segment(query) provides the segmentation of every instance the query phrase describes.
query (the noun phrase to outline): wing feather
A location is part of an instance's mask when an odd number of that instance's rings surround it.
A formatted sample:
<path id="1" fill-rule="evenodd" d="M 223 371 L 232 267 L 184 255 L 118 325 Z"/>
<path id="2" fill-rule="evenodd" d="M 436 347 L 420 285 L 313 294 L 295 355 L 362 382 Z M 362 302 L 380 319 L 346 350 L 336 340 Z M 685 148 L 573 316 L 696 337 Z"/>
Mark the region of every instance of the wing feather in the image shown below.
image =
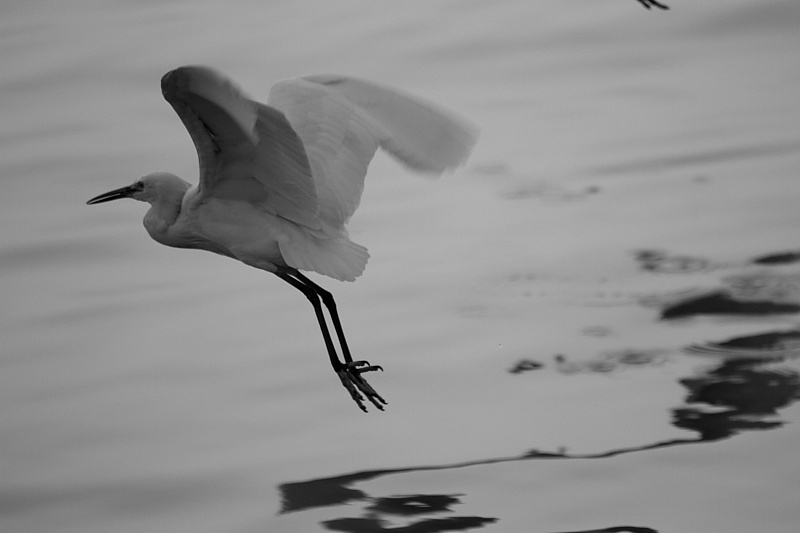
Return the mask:
<path id="1" fill-rule="evenodd" d="M 311 75 L 303 79 L 322 85 L 339 94 L 363 110 L 385 130 L 386 136 L 381 139 L 381 147 L 415 170 L 440 174 L 447 170 L 452 170 L 465 162 L 477 140 L 477 128 L 468 124 L 447 110 L 439 106 L 398 90 L 356 78 L 333 75 Z"/>
<path id="2" fill-rule="evenodd" d="M 309 161 L 317 192 L 321 218 L 330 225 L 341 226 L 350 218 L 359 204 L 367 168 L 378 147 L 382 147 L 403 163 L 415 170 L 439 174 L 463 163 L 469 154 L 477 138 L 476 129 L 436 106 L 395 90 L 354 78 L 328 75 L 316 75 L 280 81 L 271 88 L 268 103 L 283 112 L 303 142 Z"/>
<path id="3" fill-rule="evenodd" d="M 289 220 L 313 229 L 320 229 L 317 198 L 310 166 L 302 142 L 282 112 L 250 100 L 230 81 L 208 68 L 191 66 L 175 69 L 162 77 L 162 94 L 175 110 L 188 130 L 197 150 L 200 168 L 199 201 L 213 197 L 239 200 L 261 205 L 265 209 Z"/>
<path id="4" fill-rule="evenodd" d="M 162 92 L 186 127 L 196 147 L 201 171 L 196 202 L 219 198 L 247 202 L 296 224 L 285 227 L 287 237 L 278 241 L 285 262 L 296 268 L 311 270 L 342 280 L 352 280 L 361 274 L 369 256 L 365 248 L 349 240 L 344 225 L 358 207 L 368 166 L 379 146 L 385 149 L 402 163 L 415 170 L 439 174 L 464 163 L 477 138 L 476 129 L 434 105 L 398 91 L 358 79 L 339 76 L 311 76 L 281 81 L 272 87 L 267 106 L 250 100 L 231 82 L 208 68 L 191 66 L 175 69 L 162 77 Z"/>

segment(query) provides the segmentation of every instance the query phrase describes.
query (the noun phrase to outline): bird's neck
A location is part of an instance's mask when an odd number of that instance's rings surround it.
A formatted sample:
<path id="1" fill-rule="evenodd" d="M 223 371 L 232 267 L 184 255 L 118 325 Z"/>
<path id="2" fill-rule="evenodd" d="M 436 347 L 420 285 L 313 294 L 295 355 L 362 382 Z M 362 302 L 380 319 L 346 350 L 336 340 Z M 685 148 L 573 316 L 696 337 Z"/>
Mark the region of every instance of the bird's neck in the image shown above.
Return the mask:
<path id="1" fill-rule="evenodd" d="M 162 244 L 169 246 L 177 246 L 179 237 L 176 233 L 175 225 L 181 212 L 182 195 L 176 196 L 172 197 L 168 196 L 162 197 L 152 204 L 145 216 L 143 222 L 147 231 L 153 239 Z"/>

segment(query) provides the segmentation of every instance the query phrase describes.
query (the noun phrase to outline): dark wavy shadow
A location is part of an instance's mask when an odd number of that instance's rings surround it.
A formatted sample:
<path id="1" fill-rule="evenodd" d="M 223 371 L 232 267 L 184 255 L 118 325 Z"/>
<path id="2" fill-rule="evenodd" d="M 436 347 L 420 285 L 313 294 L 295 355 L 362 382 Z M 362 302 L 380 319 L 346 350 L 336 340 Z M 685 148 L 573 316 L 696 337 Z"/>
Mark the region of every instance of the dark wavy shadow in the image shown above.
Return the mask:
<path id="1" fill-rule="evenodd" d="M 434 518 L 426 519 L 406 526 L 386 527 L 383 520 L 372 517 L 364 518 L 344 518 L 321 522 L 328 530 L 355 533 L 391 532 L 398 533 L 435 533 L 449 531 L 462 531 L 482 527 L 487 524 L 496 522 L 496 518 L 468 517 Z"/>
<path id="2" fill-rule="evenodd" d="M 688 346 L 683 349 L 688 353 L 728 358 L 738 358 L 762 360 L 780 360 L 784 358 L 796 358 L 800 356 L 800 330 L 795 329 L 779 330 L 732 338 L 724 341 L 699 343 Z"/>
<path id="3" fill-rule="evenodd" d="M 648 527 L 624 526 L 615 526 L 613 527 L 606 527 L 602 529 L 585 529 L 581 531 L 555 531 L 552 533 L 659 533 L 656 530 Z"/>
<path id="4" fill-rule="evenodd" d="M 662 250 L 647 249 L 634 251 L 634 259 L 642 270 L 660 274 L 684 274 L 710 271 L 721 269 L 756 265 L 766 267 L 758 272 L 725 277 L 721 279 L 722 287 L 699 294 L 695 294 L 670 303 L 662 308 L 661 319 L 677 319 L 703 315 L 744 315 L 761 316 L 779 314 L 791 314 L 800 312 L 800 277 L 796 274 L 786 274 L 768 268 L 800 262 L 800 251 L 782 251 L 765 254 L 740 264 L 732 265 L 719 264 L 705 258 L 672 254 Z"/>
<path id="5" fill-rule="evenodd" d="M 800 305 L 793 303 L 776 302 L 769 300 L 745 300 L 739 299 L 726 291 L 716 291 L 688 299 L 668 306 L 662 310 L 662 319 L 672 319 L 685 318 L 697 315 L 756 315 L 789 314 L 800 312 Z"/>
<path id="6" fill-rule="evenodd" d="M 781 252 L 774 252 L 757 257 L 752 260 L 752 264 L 771 265 L 782 265 L 800 262 L 800 251 L 783 251 Z"/>
<path id="7" fill-rule="evenodd" d="M 321 507 L 341 506 L 361 502 L 366 504 L 359 517 L 344 517 L 323 522 L 322 526 L 331 531 L 424 533 L 446 531 L 463 531 L 484 526 L 498 521 L 499 517 L 469 516 L 455 516 L 444 518 L 430 515 L 453 512 L 452 507 L 461 503 L 461 494 L 421 494 L 375 497 L 354 486 L 379 477 L 425 471 L 447 470 L 515 461 L 542 460 L 579 460 L 600 459 L 674 446 L 712 442 L 729 438 L 744 431 L 777 429 L 785 423 L 777 418 L 779 410 L 800 399 L 800 375 L 792 369 L 770 366 L 782 358 L 722 358 L 720 364 L 699 375 L 678 381 L 687 389 L 685 404 L 671 410 L 672 425 L 696 433 L 694 438 L 679 438 L 588 454 L 574 454 L 567 451 L 546 452 L 534 449 L 517 456 L 486 458 L 457 463 L 364 471 L 323 478 L 280 484 L 279 489 L 282 495 L 282 513 L 298 512 Z M 656 530 L 639 526 L 614 526 L 575 533 L 652 532 Z M 390 516 L 411 517 L 415 520 L 406 526 L 390 527 L 386 525 Z"/>

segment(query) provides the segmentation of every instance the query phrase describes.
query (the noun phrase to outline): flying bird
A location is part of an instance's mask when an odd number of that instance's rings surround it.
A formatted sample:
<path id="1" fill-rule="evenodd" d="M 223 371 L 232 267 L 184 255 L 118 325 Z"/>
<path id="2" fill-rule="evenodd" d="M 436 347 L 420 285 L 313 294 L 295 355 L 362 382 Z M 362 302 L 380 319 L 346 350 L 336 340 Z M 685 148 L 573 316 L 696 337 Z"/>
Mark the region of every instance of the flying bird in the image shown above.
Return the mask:
<path id="1" fill-rule="evenodd" d="M 477 139 L 477 130 L 448 111 L 397 90 L 355 78 L 336 75 L 314 75 L 282 80 L 272 87 L 265 105 L 250 99 L 229 80 L 207 67 L 185 66 L 166 73 L 161 80 L 162 94 L 186 126 L 199 158 L 199 183 L 193 186 L 172 173 L 160 172 L 149 174 L 124 187 L 94 197 L 86 203 L 91 205 L 127 197 L 151 204 L 142 223 L 152 239 L 166 246 L 207 250 L 274 274 L 303 293 L 313 306 L 333 369 L 358 406 L 366 412 L 366 399 L 381 411 L 386 402 L 365 379 L 364 373 L 382 368 L 362 360 L 352 359 L 333 296 L 300 271 L 310 271 L 344 281 L 352 281 L 362 274 L 369 257 L 366 248 L 351 241 L 344 226 L 359 205 L 367 168 L 379 146 L 412 170 L 439 175 L 464 163 Z M 321 305 L 327 308 L 342 355 L 337 352 Z"/>

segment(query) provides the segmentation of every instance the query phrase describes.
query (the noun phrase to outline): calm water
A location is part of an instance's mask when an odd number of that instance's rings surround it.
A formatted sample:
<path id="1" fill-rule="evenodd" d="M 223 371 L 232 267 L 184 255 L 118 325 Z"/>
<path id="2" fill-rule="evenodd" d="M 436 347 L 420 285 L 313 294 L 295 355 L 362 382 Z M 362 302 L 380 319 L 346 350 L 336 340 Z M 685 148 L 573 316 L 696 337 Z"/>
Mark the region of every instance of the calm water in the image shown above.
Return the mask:
<path id="1" fill-rule="evenodd" d="M 800 166 L 800 4 L 793 0 L 673 2 L 670 12 L 648 11 L 632 0 L 527 2 L 115 2 L 4 2 L 0 10 L 0 143 L 3 317 L 0 368 L 0 532 L 92 532 L 458 531 L 476 528 L 498 531 L 570 532 L 629 526 L 662 532 L 795 532 L 800 515 L 797 503 L 800 376 L 800 256 L 797 170 Z M 262 100 L 275 80 L 304 73 L 343 72 L 395 85 L 450 106 L 482 127 L 481 141 L 467 167 L 437 182 L 412 176 L 386 157 L 377 157 L 350 234 L 373 253 L 366 274 L 354 285 L 315 278 L 335 293 L 354 352 L 387 369 L 370 380 L 390 403 L 386 413 L 361 414 L 330 372 L 311 308 L 297 292 L 267 274 L 206 253 L 167 249 L 152 242 L 141 227 L 144 205 L 129 201 L 88 207 L 85 200 L 155 170 L 170 170 L 195 181 L 196 162 L 189 136 L 160 94 L 158 80 L 165 71 L 188 62 L 215 66 Z"/>

